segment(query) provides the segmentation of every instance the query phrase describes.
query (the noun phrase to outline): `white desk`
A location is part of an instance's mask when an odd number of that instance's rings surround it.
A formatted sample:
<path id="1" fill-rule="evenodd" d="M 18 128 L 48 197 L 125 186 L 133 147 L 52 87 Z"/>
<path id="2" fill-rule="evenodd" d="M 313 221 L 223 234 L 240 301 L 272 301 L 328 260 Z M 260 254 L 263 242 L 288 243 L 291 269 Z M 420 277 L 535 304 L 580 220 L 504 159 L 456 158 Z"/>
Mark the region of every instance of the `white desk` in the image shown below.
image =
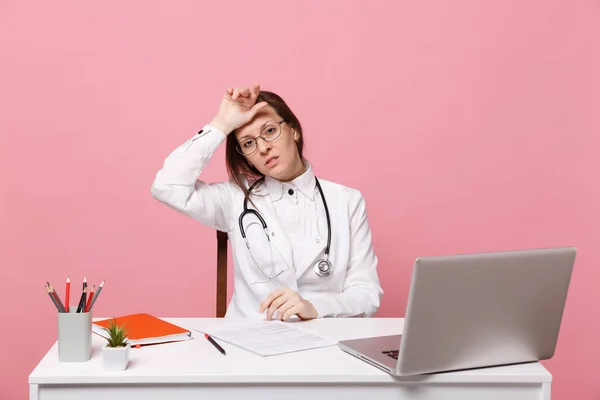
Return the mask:
<path id="1" fill-rule="evenodd" d="M 30 400 L 126 400 L 233 399 L 263 400 L 277 397 L 285 400 L 306 399 L 312 400 L 337 398 L 348 399 L 430 399 L 443 400 L 454 399 L 469 400 L 473 399 L 550 400 L 551 375 L 539 362 L 510 366 L 405 378 L 396 378 L 343 352 L 336 346 L 264 358 L 222 342 L 227 352 L 226 357 L 219 352 L 198 332 L 194 340 L 131 349 L 130 365 L 126 371 L 112 372 L 103 370 L 101 349 L 106 341 L 94 334 L 91 360 L 83 363 L 59 363 L 56 342 L 29 376 Z M 403 319 L 323 319 L 301 322 L 303 327 L 338 340 L 401 333 Z M 208 320 L 189 318 L 164 318 L 188 329 L 203 326 Z"/>

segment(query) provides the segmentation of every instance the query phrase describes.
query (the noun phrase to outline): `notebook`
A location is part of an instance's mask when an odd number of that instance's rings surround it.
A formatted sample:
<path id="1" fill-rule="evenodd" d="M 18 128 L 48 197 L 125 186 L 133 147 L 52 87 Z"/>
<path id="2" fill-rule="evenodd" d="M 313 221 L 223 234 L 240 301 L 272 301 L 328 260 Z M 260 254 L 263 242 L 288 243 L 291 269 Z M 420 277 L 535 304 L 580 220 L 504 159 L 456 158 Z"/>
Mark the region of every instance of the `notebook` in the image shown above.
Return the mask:
<path id="1" fill-rule="evenodd" d="M 146 313 L 137 313 L 114 318 L 117 325 L 124 325 L 129 343 L 133 346 L 138 345 L 144 345 L 187 340 L 192 338 L 191 331 Z M 93 332 L 105 338 L 109 337 L 107 332 L 103 330 L 104 327 L 108 328 L 113 318 L 109 318 L 103 320 L 93 321 L 92 326 Z"/>

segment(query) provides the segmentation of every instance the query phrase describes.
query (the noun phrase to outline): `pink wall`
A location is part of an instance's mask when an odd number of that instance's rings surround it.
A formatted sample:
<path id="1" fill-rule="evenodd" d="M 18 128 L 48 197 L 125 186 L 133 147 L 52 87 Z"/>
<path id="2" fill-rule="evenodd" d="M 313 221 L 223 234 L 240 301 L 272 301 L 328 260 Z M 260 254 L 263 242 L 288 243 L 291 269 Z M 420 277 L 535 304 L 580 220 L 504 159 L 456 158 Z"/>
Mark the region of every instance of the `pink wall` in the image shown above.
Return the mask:
<path id="1" fill-rule="evenodd" d="M 83 277 L 96 284 L 105 279 L 107 284 L 95 309 L 96 317 L 146 311 L 160 316 L 203 317 L 214 316 L 215 232 L 159 204 L 150 197 L 150 185 L 165 156 L 211 119 L 225 86 L 259 83 L 284 95 L 306 127 L 307 154 L 319 176 L 359 188 L 366 197 L 385 292 L 379 317 L 403 317 L 413 258 L 424 255 L 575 244 L 579 250 L 556 357 L 544 363 L 554 375 L 553 399 L 590 399 L 599 397 L 598 362 L 600 230 L 599 156 L 600 100 L 600 7 L 594 1 L 511 1 L 495 2 L 363 2 L 361 6 L 342 1 L 274 2 L 256 9 L 256 3 L 192 2 L 176 6 L 161 2 L 51 2 L 3 1 L 0 7 L 0 183 L 0 277 L 2 298 L 0 340 L 1 399 L 26 398 L 28 375 L 56 338 L 56 315 L 42 285 L 48 280 L 62 291 L 67 274 L 79 285 Z M 222 147 L 206 171 L 206 180 L 226 179 Z"/>

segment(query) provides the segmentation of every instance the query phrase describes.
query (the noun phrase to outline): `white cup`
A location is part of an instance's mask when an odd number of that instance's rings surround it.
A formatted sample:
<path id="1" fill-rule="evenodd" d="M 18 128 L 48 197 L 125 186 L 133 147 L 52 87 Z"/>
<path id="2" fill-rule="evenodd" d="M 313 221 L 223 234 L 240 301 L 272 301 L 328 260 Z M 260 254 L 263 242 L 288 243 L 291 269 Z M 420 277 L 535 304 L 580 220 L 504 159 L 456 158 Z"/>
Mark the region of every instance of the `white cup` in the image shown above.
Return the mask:
<path id="1" fill-rule="evenodd" d="M 84 312 L 76 313 L 77 306 L 70 306 L 70 313 L 58 313 L 58 350 L 60 362 L 83 362 L 88 361 L 91 357 L 92 327 L 92 317 L 91 312 Z"/>

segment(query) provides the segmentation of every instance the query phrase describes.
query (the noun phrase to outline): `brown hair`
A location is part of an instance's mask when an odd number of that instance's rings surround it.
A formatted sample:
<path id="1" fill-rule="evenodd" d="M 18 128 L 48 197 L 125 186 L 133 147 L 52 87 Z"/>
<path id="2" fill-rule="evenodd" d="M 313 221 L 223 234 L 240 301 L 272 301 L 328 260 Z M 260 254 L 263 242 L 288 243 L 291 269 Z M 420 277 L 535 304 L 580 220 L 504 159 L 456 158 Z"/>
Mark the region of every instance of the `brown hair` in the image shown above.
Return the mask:
<path id="1" fill-rule="evenodd" d="M 241 188 L 246 198 L 249 199 L 249 193 L 243 182 L 244 177 L 251 184 L 264 177 L 257 169 L 249 164 L 245 157 L 238 152 L 236 148 L 238 143 L 234 131 L 227 136 L 226 145 L 226 165 L 229 177 L 231 181 Z M 300 136 L 297 145 L 300 158 L 304 161 L 303 154 L 302 156 L 304 145 L 302 128 L 299 120 L 282 98 L 278 95 L 272 92 L 266 91 L 260 91 L 256 103 L 263 102 L 267 102 L 270 107 L 292 128 L 299 133 Z"/>

